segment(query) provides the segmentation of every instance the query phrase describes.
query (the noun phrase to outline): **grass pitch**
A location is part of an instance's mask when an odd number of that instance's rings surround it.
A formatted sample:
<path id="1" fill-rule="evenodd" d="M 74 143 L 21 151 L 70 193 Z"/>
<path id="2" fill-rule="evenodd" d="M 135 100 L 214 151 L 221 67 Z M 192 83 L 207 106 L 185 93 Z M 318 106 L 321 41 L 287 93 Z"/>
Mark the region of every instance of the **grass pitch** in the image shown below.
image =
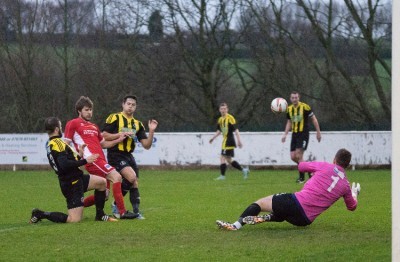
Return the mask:
<path id="1" fill-rule="evenodd" d="M 7 261 L 166 261 L 348 261 L 391 261 L 391 181 L 390 170 L 357 170 L 348 172 L 349 181 L 361 182 L 361 193 L 359 197 L 359 206 L 355 212 L 348 212 L 342 199 L 324 213 L 310 226 L 302 228 L 293 226 L 288 223 L 265 223 L 254 226 L 245 226 L 242 230 L 231 232 L 216 229 L 215 220 L 235 221 L 245 208 L 255 200 L 268 195 L 281 192 L 292 192 L 300 190 L 302 186 L 294 183 L 297 176 L 295 171 L 282 171 L 268 170 L 252 171 L 248 180 L 244 181 L 239 172 L 229 168 L 226 181 L 214 181 L 218 174 L 216 170 L 153 171 L 149 170 L 142 170 L 140 180 L 141 206 L 145 220 L 124 220 L 112 223 L 94 221 L 94 207 L 85 209 L 83 222 L 75 224 L 57 224 L 44 220 L 35 225 L 28 224 L 32 208 L 36 207 L 49 211 L 59 211 L 66 212 L 66 206 L 58 185 L 58 180 L 52 171 L 34 171 L 0 172 L 0 179 L 2 187 L 0 194 L 0 261 Z M 111 213 L 110 200 L 106 204 L 106 212 Z M 131 209 L 127 196 L 126 204 Z"/>

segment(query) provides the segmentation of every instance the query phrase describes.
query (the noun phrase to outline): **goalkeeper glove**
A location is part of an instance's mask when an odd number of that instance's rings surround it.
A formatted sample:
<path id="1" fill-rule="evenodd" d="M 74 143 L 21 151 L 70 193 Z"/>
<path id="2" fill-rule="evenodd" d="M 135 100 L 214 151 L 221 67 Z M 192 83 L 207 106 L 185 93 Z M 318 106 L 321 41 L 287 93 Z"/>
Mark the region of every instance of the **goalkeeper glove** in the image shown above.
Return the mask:
<path id="1" fill-rule="evenodd" d="M 353 182 L 352 185 L 352 194 L 353 198 L 357 198 L 358 194 L 359 195 L 361 188 L 359 183 L 357 183 Z"/>

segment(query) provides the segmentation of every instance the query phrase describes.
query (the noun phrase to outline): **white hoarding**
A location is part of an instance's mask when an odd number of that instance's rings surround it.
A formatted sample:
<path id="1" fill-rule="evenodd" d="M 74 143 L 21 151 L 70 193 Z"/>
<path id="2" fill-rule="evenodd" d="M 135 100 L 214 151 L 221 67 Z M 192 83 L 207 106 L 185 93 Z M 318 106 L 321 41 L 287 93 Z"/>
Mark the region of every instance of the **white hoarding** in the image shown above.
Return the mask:
<path id="1" fill-rule="evenodd" d="M 151 150 L 146 150 L 138 143 L 134 155 L 139 165 L 219 165 L 219 159 L 222 137 L 218 137 L 211 145 L 208 141 L 214 133 L 156 133 Z M 322 142 L 317 142 L 315 133 L 311 132 L 309 146 L 304 156 L 305 160 L 332 161 L 336 151 L 341 148 L 346 148 L 353 153 L 352 165 L 387 165 L 392 163 L 391 132 L 387 131 L 378 132 L 322 132 Z M 294 165 L 289 156 L 290 134 L 285 143 L 281 142 L 282 132 L 241 132 L 243 148 L 235 150 L 235 159 L 243 165 L 257 166 L 284 165 Z M 47 140 L 47 134 L 0 134 L 0 164 L 48 164 L 46 155 L 45 144 Z"/>

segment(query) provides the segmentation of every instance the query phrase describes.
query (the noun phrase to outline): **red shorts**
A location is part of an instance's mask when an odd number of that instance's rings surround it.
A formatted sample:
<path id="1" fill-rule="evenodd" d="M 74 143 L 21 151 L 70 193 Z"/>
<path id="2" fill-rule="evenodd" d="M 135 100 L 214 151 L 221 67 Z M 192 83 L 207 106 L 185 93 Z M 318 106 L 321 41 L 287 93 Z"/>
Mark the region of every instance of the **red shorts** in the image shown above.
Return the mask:
<path id="1" fill-rule="evenodd" d="M 116 169 L 110 165 L 106 160 L 99 158 L 96 161 L 90 164 L 86 164 L 85 167 L 89 174 L 96 175 L 101 177 L 106 178 L 107 174 Z"/>

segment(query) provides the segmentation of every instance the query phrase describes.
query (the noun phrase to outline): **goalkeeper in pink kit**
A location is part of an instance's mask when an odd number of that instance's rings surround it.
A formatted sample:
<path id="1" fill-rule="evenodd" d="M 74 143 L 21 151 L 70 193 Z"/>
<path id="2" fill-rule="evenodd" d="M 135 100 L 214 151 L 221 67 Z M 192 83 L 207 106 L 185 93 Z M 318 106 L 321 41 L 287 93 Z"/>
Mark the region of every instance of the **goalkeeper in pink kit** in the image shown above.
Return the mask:
<path id="1" fill-rule="evenodd" d="M 230 230 L 237 230 L 246 224 L 252 225 L 264 222 L 281 222 L 286 221 L 297 226 L 305 226 L 309 225 L 323 212 L 331 206 L 342 197 L 348 210 L 353 211 L 357 208 L 357 197 L 360 191 L 360 184 L 355 183 L 351 186 L 346 176 L 344 169 L 348 167 L 351 160 L 351 153 L 345 149 L 340 149 L 336 154 L 332 164 L 325 162 L 303 162 L 299 163 L 298 168 L 300 172 L 309 172 L 313 174 L 311 178 L 305 184 L 303 188 L 300 192 L 290 193 L 282 193 L 269 196 L 262 198 L 248 206 L 236 222 L 232 223 L 217 220 L 216 222 L 219 228 Z M 269 214 L 259 215 L 260 212 L 269 212 Z"/>

